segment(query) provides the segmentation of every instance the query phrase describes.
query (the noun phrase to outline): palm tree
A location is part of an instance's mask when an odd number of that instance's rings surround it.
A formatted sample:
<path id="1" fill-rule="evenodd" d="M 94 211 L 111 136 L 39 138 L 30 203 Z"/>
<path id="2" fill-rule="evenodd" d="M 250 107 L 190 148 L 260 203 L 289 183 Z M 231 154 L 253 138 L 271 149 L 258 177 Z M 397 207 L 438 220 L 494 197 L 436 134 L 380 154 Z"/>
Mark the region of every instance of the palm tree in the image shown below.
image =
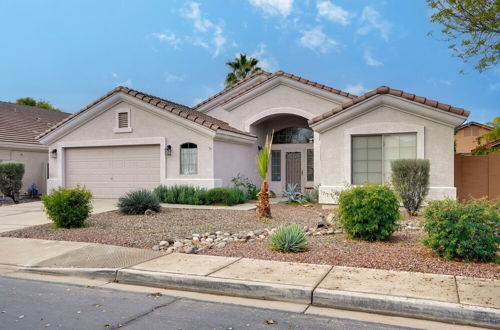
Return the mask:
<path id="1" fill-rule="evenodd" d="M 257 66 L 259 60 L 251 57 L 247 58 L 245 54 L 240 53 L 239 57 L 236 57 L 234 61 L 230 61 L 225 64 L 231 68 L 232 72 L 228 73 L 226 77 L 225 82 L 226 88 L 232 85 L 250 75 L 256 72 L 261 70 L 261 68 Z"/>
<path id="2" fill-rule="evenodd" d="M 271 218 L 271 212 L 269 200 L 269 185 L 267 181 L 267 177 L 270 160 L 271 156 L 272 140 L 273 133 L 270 139 L 267 135 L 264 147 L 260 150 L 257 157 L 258 173 L 263 180 L 260 190 L 258 194 L 258 200 L 257 211 L 260 217 Z"/>

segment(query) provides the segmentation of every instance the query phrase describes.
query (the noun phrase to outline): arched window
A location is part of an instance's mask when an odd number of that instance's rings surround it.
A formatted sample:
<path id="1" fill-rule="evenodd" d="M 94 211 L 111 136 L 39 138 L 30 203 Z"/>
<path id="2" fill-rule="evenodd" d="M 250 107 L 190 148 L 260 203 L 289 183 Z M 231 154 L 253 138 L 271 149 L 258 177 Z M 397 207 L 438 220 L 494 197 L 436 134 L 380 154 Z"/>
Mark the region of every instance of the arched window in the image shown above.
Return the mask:
<path id="1" fill-rule="evenodd" d="M 282 144 L 303 143 L 311 143 L 313 140 L 313 133 L 312 129 L 308 128 L 288 127 L 290 128 L 285 128 L 275 133 L 273 139 L 273 144 Z"/>
<path id="2" fill-rule="evenodd" d="M 180 174 L 197 174 L 197 145 L 193 143 L 185 143 L 180 146 Z"/>

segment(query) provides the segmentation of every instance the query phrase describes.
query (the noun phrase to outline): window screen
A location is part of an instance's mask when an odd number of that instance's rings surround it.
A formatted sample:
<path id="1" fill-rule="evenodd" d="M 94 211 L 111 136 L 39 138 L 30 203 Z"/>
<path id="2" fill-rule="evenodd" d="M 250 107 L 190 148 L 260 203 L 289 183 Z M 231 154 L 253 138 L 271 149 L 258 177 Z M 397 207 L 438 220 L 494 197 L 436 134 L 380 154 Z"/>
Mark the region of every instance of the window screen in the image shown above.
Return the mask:
<path id="1" fill-rule="evenodd" d="M 307 181 L 314 181 L 314 150 L 312 149 L 307 149 L 307 173 Z"/>
<path id="2" fill-rule="evenodd" d="M 281 150 L 272 150 L 271 153 L 271 181 L 281 181 Z"/>
<path id="3" fill-rule="evenodd" d="M 193 143 L 185 143 L 181 145 L 180 152 L 180 174 L 197 174 L 197 145 Z"/>

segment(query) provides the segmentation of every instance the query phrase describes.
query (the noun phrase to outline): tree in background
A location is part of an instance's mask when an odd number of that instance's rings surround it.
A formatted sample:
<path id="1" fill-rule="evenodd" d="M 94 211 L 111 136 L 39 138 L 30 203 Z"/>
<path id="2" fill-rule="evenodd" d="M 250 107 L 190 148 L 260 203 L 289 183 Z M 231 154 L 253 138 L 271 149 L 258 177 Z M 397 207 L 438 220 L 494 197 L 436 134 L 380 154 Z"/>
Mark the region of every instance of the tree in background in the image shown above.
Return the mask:
<path id="1" fill-rule="evenodd" d="M 272 140 L 272 134 L 270 139 L 267 135 L 264 147 L 259 151 L 257 159 L 258 171 L 259 176 L 263 179 L 259 194 L 257 194 L 258 198 L 257 212 L 261 218 L 271 218 L 271 212 L 269 199 L 270 195 L 269 190 L 269 185 L 267 179 L 269 165 L 271 156 Z"/>
<path id="2" fill-rule="evenodd" d="M 247 58 L 246 54 L 240 54 L 238 58 L 237 56 L 234 61 L 230 61 L 225 64 L 230 67 L 232 71 L 226 75 L 225 83 L 226 87 L 228 87 L 234 84 L 248 76 L 256 72 L 261 70 L 261 68 L 257 66 L 259 60 L 251 57 Z"/>
<path id="3" fill-rule="evenodd" d="M 61 110 L 52 106 L 49 102 L 42 100 L 38 101 L 30 97 L 23 97 L 25 98 L 20 98 L 16 100 L 16 104 L 31 106 L 40 108 L 45 109 L 53 110 L 57 111 L 61 111 Z"/>
<path id="4" fill-rule="evenodd" d="M 479 58 L 477 63 L 474 68 L 480 72 L 497 65 L 500 57 L 500 20 L 499 16 L 500 6 L 500 1 L 496 0 L 427 0 L 428 5 L 434 10 L 430 20 L 441 24 L 445 27 L 441 30 L 446 36 L 446 41 L 450 43 L 449 48 L 453 50 L 459 58 L 466 62 L 473 58 Z"/>
<path id="5" fill-rule="evenodd" d="M 16 204 L 19 203 L 19 195 L 23 185 L 22 181 L 25 171 L 25 164 L 18 162 L 4 162 L 0 164 L 0 192 L 4 195 L 11 198 Z"/>
<path id="6" fill-rule="evenodd" d="M 496 152 L 500 152 L 500 149 L 492 149 L 487 147 L 488 144 L 497 140 L 500 139 L 500 117 L 495 117 L 492 122 L 485 123 L 493 129 L 488 132 L 480 136 L 478 140 L 478 146 L 470 152 L 474 155 L 484 155 Z"/>

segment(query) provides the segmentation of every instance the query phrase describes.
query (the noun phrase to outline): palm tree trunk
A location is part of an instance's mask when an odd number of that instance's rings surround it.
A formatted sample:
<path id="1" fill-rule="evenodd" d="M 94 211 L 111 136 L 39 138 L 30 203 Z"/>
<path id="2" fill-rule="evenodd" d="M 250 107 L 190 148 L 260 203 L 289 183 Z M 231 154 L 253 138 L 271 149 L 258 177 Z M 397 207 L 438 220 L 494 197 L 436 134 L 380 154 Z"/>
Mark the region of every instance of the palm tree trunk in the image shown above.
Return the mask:
<path id="1" fill-rule="evenodd" d="M 271 218 L 271 211 L 269 199 L 269 186 L 267 180 L 264 180 L 261 186 L 260 192 L 256 195 L 258 195 L 258 200 L 257 211 L 259 215 L 259 217 Z"/>

